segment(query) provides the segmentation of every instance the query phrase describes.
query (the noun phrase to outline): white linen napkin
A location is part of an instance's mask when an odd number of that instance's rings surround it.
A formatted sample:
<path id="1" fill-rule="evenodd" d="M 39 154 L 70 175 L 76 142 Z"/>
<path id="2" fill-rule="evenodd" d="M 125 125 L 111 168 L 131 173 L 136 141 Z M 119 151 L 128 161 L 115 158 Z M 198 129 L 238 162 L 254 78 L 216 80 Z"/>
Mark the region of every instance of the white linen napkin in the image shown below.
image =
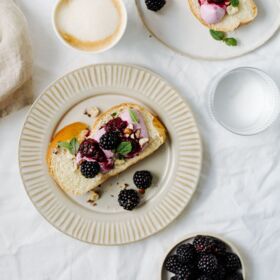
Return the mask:
<path id="1" fill-rule="evenodd" d="M 23 14 L 12 0 L 0 0 L 0 118 L 32 102 L 31 78 L 32 70 L 32 53 L 30 40 L 28 34 L 27 23 Z"/>

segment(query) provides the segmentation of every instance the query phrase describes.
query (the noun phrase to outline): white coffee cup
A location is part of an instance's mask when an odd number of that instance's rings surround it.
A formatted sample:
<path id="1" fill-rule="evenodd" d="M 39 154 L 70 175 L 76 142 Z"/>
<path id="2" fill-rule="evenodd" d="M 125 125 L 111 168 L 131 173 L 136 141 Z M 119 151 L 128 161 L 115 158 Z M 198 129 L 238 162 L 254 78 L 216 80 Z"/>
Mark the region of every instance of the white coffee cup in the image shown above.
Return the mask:
<path id="1" fill-rule="evenodd" d="M 127 12 L 123 0 L 59 0 L 56 4 L 53 13 L 53 26 L 56 34 L 62 43 L 67 46 L 86 53 L 100 53 L 110 49 L 118 43 L 124 34 L 127 26 Z"/>

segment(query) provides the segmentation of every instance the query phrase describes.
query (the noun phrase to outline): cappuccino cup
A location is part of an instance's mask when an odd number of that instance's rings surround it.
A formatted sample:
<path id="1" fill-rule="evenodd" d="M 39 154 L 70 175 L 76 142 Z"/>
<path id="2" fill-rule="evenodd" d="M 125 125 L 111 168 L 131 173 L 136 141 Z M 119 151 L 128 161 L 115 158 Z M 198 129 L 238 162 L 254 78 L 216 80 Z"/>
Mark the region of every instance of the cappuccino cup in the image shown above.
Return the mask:
<path id="1" fill-rule="evenodd" d="M 125 6 L 122 0 L 59 0 L 56 5 L 53 14 L 53 23 L 55 31 L 60 40 L 66 45 L 81 51 L 92 53 L 98 53 L 103 52 L 111 48 L 117 44 L 123 35 L 125 31 L 127 23 L 127 14 Z"/>

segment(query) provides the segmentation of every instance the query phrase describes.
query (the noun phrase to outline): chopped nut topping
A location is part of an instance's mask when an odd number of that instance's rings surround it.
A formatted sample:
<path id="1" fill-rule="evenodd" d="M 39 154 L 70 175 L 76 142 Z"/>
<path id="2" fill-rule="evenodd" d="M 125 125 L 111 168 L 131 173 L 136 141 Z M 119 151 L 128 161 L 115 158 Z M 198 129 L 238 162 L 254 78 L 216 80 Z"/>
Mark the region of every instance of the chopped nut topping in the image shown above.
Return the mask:
<path id="1" fill-rule="evenodd" d="M 125 128 L 123 132 L 125 133 L 123 134 L 126 134 L 131 135 L 133 131 L 132 129 L 126 128 Z"/>
<path id="2" fill-rule="evenodd" d="M 136 138 L 140 138 L 141 132 L 140 128 L 139 130 L 138 128 L 135 133 Z"/>
<path id="3" fill-rule="evenodd" d="M 99 114 L 99 110 L 96 106 L 92 106 L 94 107 L 87 108 L 84 113 L 86 115 L 89 117 L 97 117 Z"/>
<path id="4" fill-rule="evenodd" d="M 100 197 L 99 193 L 93 190 L 92 189 L 89 193 L 88 201 L 91 201 L 91 203 L 94 202 L 96 202 Z"/>
<path id="5" fill-rule="evenodd" d="M 130 123 L 127 127 L 129 129 L 133 130 L 133 124 Z"/>
<path id="6" fill-rule="evenodd" d="M 147 138 L 143 138 L 139 140 L 139 143 L 142 148 L 147 142 L 148 144 L 149 140 L 148 138 Z"/>

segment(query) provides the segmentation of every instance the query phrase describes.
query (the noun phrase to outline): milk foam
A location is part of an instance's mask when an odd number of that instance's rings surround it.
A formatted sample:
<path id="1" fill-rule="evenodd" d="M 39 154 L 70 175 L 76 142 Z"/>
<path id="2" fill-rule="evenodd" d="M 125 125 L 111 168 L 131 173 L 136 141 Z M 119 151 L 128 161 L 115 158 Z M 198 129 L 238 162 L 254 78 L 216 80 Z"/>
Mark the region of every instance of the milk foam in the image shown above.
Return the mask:
<path id="1" fill-rule="evenodd" d="M 62 0 L 56 12 L 56 22 L 59 32 L 67 42 L 77 47 L 92 48 L 101 48 L 113 41 L 120 32 L 122 24 L 122 11 L 119 0 Z"/>

